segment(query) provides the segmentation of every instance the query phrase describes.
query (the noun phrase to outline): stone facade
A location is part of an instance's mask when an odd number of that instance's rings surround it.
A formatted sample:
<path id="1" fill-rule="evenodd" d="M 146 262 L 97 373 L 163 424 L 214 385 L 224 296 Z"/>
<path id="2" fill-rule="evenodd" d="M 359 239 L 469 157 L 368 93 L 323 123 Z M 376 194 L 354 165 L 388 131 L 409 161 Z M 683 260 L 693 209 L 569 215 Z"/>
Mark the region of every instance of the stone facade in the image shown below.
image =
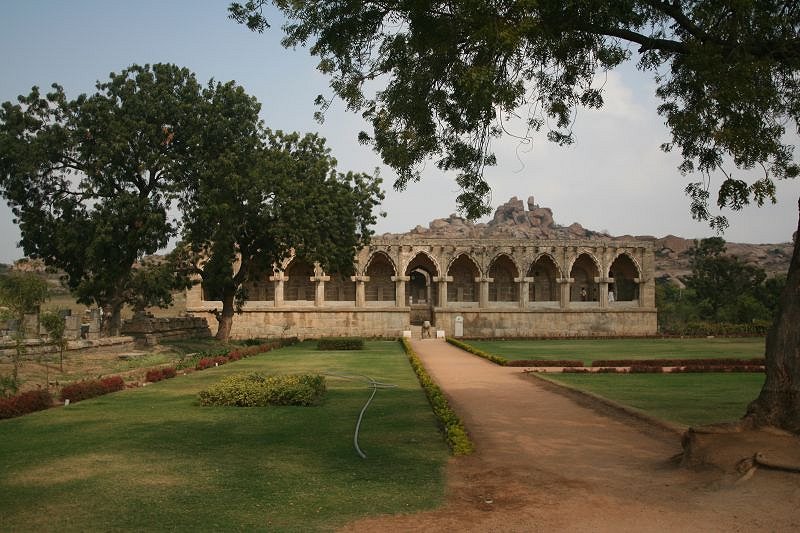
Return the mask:
<path id="1" fill-rule="evenodd" d="M 246 285 L 248 300 L 241 313 L 234 317 L 232 336 L 237 338 L 290 336 L 307 337 L 355 335 L 373 337 L 397 337 L 412 325 L 428 321 L 448 335 L 471 337 L 544 337 L 643 336 L 656 334 L 654 259 L 652 243 L 643 241 L 506 238 L 451 238 L 408 234 L 377 237 L 357 254 L 353 277 L 323 272 L 318 265 L 310 265 L 297 258 L 290 258 L 275 273 L 266 273 Z M 187 291 L 187 312 L 205 317 L 222 306 L 198 285 Z"/>

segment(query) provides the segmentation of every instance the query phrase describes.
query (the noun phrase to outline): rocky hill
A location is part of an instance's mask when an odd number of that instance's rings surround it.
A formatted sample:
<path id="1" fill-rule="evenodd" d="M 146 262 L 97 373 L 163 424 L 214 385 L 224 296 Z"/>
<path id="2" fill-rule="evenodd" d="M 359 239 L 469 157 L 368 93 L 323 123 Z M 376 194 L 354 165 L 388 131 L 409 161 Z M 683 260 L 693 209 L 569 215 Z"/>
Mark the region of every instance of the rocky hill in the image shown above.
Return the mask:
<path id="1" fill-rule="evenodd" d="M 656 277 L 677 280 L 690 272 L 688 251 L 695 241 L 672 235 L 661 237 L 634 235 L 615 236 L 585 228 L 578 223 L 563 226 L 556 223 L 551 209 L 537 205 L 533 196 L 527 199 L 527 211 L 523 201 L 515 197 L 497 208 L 492 220 L 486 223 L 474 223 L 454 214 L 446 218 L 432 220 L 427 227 L 417 226 L 406 235 L 458 238 L 493 238 L 568 239 L 613 241 L 618 240 L 643 240 L 653 242 L 656 259 Z M 771 275 L 787 273 L 792 251 L 792 243 L 766 244 L 727 243 L 727 252 L 746 262 L 757 265 Z"/>

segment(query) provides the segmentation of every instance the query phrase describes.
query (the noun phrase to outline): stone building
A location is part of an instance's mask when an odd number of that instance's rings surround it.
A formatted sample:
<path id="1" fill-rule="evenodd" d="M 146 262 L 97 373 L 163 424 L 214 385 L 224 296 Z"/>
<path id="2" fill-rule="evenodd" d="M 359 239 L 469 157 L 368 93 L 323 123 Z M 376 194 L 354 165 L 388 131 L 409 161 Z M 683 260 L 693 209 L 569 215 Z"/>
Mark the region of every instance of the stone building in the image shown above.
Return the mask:
<path id="1" fill-rule="evenodd" d="M 281 270 L 261 276 L 247 285 L 248 300 L 233 322 L 233 338 L 293 336 L 301 337 L 342 336 L 396 337 L 426 320 L 449 336 L 480 337 L 543 337 L 640 336 L 656 334 L 653 242 L 607 238 L 577 239 L 509 236 L 509 230 L 477 237 L 445 236 L 424 230 L 406 234 L 377 237 L 357 254 L 354 277 L 325 272 L 299 258 L 288 258 Z M 187 291 L 187 311 L 200 317 L 221 306 L 221 302 L 205 298 L 200 284 Z"/>

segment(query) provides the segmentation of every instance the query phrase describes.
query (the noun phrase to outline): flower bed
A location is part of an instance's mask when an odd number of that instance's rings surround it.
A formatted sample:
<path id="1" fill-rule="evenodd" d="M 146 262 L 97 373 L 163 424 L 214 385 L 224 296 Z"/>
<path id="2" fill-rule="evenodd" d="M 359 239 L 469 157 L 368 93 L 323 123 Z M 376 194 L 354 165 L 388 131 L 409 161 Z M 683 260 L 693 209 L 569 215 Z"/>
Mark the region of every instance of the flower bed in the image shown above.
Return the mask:
<path id="1" fill-rule="evenodd" d="M 766 361 L 762 358 L 747 359 L 727 358 L 708 358 L 704 359 L 653 359 L 639 360 L 631 359 L 609 360 L 596 360 L 592 362 L 592 367 L 622 367 L 643 366 L 666 367 L 714 366 L 739 366 L 743 365 L 750 366 L 763 366 Z"/>
<path id="2" fill-rule="evenodd" d="M 125 386 L 124 381 L 120 376 L 111 376 L 96 380 L 87 380 L 70 384 L 63 387 L 60 393 L 60 399 L 63 401 L 69 400 L 75 402 L 103 395 L 124 389 Z"/>

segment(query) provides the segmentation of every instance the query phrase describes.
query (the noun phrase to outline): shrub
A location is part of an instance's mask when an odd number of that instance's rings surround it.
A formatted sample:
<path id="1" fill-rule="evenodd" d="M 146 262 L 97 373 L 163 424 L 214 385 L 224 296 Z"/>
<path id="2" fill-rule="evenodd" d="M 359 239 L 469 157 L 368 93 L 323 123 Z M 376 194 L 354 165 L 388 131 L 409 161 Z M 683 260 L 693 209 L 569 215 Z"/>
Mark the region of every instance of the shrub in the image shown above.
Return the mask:
<path id="1" fill-rule="evenodd" d="M 664 367 L 658 366 L 635 365 L 630 367 L 629 372 L 632 373 L 662 373 Z"/>
<path id="2" fill-rule="evenodd" d="M 0 419 L 12 418 L 51 407 L 53 402 L 51 394 L 46 390 L 36 390 L 24 392 L 15 396 L 0 398 Z"/>
<path id="3" fill-rule="evenodd" d="M 727 358 L 706 358 L 704 359 L 660 359 L 638 360 L 597 360 L 593 361 L 591 366 L 596 367 L 644 366 L 670 367 L 699 366 L 721 366 L 732 365 L 761 366 L 765 364 L 764 358 L 745 359 Z"/>
<path id="4" fill-rule="evenodd" d="M 590 370 L 586 368 L 574 367 L 566 367 L 562 368 L 562 373 L 588 373 L 591 371 Z"/>
<path id="5" fill-rule="evenodd" d="M 176 377 L 177 373 L 177 371 L 175 367 L 167 367 L 161 369 L 163 379 L 167 379 Z"/>
<path id="6" fill-rule="evenodd" d="M 256 373 L 228 376 L 216 384 L 199 393 L 200 403 L 204 405 L 214 405 L 248 407 L 274 405 L 295 405 L 306 406 L 318 404 L 326 392 L 325 377 L 318 375 L 303 374 L 297 375 L 276 375 L 266 376 Z"/>
<path id="7" fill-rule="evenodd" d="M 474 450 L 474 446 L 467 434 L 462 422 L 452 409 L 440 389 L 428 374 L 418 357 L 411 347 L 407 339 L 403 338 L 401 343 L 433 410 L 434 414 L 442 427 L 447 444 L 454 455 L 468 455 Z"/>
<path id="8" fill-rule="evenodd" d="M 318 340 L 317 349 L 320 350 L 364 350 L 364 341 L 362 338 L 352 337 L 340 337 L 338 338 L 323 338 Z"/>
<path id="9" fill-rule="evenodd" d="M 509 364 L 509 362 L 506 358 L 485 352 L 468 344 L 449 337 L 445 340 L 452 345 L 457 347 L 474 355 L 481 357 L 501 366 L 505 366 Z M 531 365 L 517 365 L 520 366 L 533 366 Z"/>
<path id="10" fill-rule="evenodd" d="M 145 381 L 150 382 L 156 382 L 160 381 L 164 378 L 163 373 L 161 369 L 151 369 L 146 372 Z"/>
<path id="11" fill-rule="evenodd" d="M 575 360 L 511 360 L 505 362 L 505 366 L 516 367 L 583 367 L 583 362 Z"/>
<path id="12" fill-rule="evenodd" d="M 72 402 L 75 402 L 99 396 L 124 389 L 124 380 L 119 376 L 111 376 L 96 380 L 87 380 L 70 384 L 63 387 L 60 393 L 60 399 L 63 401 L 68 399 Z"/>

